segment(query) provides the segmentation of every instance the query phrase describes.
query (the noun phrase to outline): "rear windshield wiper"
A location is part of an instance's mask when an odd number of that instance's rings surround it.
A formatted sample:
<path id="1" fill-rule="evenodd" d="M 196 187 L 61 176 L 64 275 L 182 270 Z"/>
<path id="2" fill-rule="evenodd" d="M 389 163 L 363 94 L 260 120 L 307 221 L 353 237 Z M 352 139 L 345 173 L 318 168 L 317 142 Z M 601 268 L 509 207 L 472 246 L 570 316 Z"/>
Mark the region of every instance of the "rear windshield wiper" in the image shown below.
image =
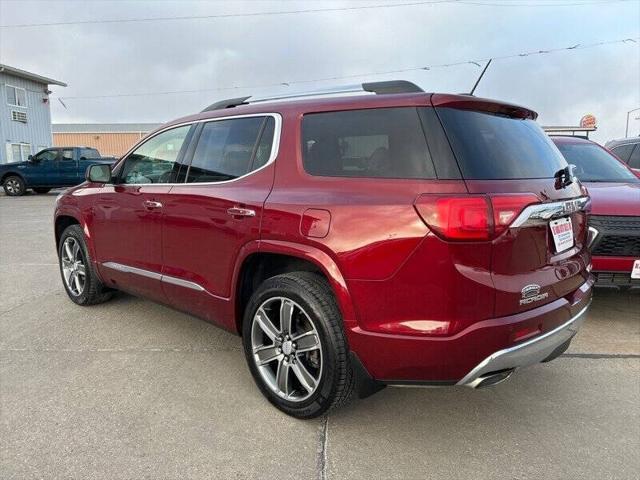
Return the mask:
<path id="1" fill-rule="evenodd" d="M 556 180 L 556 186 L 555 184 L 556 189 L 560 189 L 565 187 L 573 183 L 575 179 L 573 172 L 576 166 L 572 164 L 570 164 L 565 167 L 559 170 L 553 175 Z"/>

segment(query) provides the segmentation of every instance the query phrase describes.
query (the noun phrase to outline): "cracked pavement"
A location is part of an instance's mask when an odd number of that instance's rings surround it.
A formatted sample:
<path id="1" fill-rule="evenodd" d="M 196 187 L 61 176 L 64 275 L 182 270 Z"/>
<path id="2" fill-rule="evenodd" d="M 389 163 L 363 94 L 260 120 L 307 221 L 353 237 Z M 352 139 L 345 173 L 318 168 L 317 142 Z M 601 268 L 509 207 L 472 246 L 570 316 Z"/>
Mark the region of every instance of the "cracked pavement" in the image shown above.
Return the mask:
<path id="1" fill-rule="evenodd" d="M 597 292 L 586 322 L 567 354 L 553 362 L 515 373 L 509 381 L 486 390 L 390 388 L 314 421 L 293 420 L 275 409 L 260 395 L 246 367 L 239 338 L 198 319 L 150 302 L 119 293 L 113 301 L 86 309 L 69 302 L 60 282 L 53 243 L 52 210 L 56 193 L 15 198 L 0 197 L 0 476 L 4 479 L 54 478 L 155 479 L 243 478 L 278 479 L 430 479 L 522 479 L 559 478 L 636 479 L 640 465 L 640 293 Z"/>

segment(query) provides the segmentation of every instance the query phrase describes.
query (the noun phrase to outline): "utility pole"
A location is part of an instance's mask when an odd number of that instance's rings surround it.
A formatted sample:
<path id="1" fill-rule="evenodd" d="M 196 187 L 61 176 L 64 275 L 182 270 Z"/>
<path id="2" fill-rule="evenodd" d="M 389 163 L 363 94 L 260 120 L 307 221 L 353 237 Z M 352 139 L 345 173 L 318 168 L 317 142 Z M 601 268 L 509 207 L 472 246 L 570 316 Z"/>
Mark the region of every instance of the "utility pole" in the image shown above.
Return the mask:
<path id="1" fill-rule="evenodd" d="M 628 137 L 629 123 L 629 118 L 630 114 L 636 111 L 640 111 L 640 107 L 638 107 L 627 112 L 626 123 L 625 134 L 625 138 Z"/>

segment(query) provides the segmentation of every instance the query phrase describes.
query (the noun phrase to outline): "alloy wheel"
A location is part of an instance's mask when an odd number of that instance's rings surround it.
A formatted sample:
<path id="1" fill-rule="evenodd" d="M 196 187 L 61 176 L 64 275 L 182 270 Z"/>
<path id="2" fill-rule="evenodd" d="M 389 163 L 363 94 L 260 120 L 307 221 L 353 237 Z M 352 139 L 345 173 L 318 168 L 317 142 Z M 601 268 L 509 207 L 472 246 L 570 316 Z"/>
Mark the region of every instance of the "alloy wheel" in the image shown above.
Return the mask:
<path id="1" fill-rule="evenodd" d="M 11 179 L 7 180 L 5 184 L 5 186 L 9 194 L 14 195 L 18 194 L 21 190 L 21 186 L 19 181 L 15 179 L 11 178 Z"/>
<path id="2" fill-rule="evenodd" d="M 282 297 L 272 297 L 261 304 L 252 319 L 251 336 L 251 343 L 253 358 L 261 377 L 269 388 L 280 397 L 293 402 L 300 402 L 310 397 L 318 388 L 322 374 L 323 362 L 320 336 L 312 320 L 300 305 L 288 298 Z"/>
<path id="3" fill-rule="evenodd" d="M 80 296 L 84 291 L 86 280 L 86 266 L 81 248 L 79 243 L 74 237 L 67 237 L 63 244 L 61 259 L 64 281 L 69 291 L 75 296 Z"/>

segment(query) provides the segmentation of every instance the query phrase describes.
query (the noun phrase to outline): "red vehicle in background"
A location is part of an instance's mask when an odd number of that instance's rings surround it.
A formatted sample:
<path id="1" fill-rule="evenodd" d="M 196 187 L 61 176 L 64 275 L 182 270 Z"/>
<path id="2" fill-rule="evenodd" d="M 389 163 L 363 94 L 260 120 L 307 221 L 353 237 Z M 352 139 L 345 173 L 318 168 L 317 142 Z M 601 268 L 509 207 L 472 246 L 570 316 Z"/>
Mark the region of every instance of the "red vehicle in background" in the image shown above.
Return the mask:
<path id="1" fill-rule="evenodd" d="M 640 181 L 629 167 L 606 149 L 594 142 L 583 138 L 567 136 L 568 137 L 551 137 L 569 164 L 575 165 L 574 173 L 588 189 L 592 203 L 589 221 L 589 244 L 592 251 L 593 271 L 596 277 L 596 286 L 616 288 L 640 288 Z"/>

